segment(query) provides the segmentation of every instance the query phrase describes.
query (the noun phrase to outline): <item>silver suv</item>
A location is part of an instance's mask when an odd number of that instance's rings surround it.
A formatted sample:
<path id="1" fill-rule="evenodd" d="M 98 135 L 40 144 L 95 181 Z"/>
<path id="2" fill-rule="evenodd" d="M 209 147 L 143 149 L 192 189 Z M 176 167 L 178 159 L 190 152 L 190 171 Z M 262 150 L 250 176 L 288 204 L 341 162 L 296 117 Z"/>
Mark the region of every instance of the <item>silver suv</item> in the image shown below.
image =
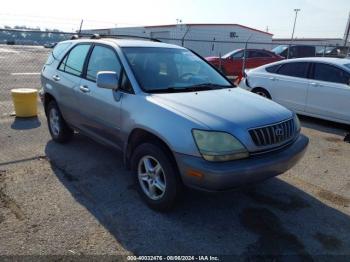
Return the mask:
<path id="1" fill-rule="evenodd" d="M 121 151 L 126 165 L 132 169 L 141 195 L 151 207 L 159 210 L 170 208 L 181 193 L 182 185 L 208 191 L 228 190 L 243 185 L 264 180 L 282 173 L 294 166 L 302 157 L 308 144 L 308 138 L 300 133 L 300 124 L 296 115 L 287 109 L 271 101 L 236 87 L 219 72 L 198 55 L 187 49 L 178 46 L 147 40 L 101 38 L 99 39 L 77 39 L 59 43 L 52 52 L 42 70 L 42 87 L 41 96 L 48 121 L 49 130 L 54 141 L 61 143 L 67 142 L 73 136 L 73 130 L 83 133 L 96 140 Z"/>

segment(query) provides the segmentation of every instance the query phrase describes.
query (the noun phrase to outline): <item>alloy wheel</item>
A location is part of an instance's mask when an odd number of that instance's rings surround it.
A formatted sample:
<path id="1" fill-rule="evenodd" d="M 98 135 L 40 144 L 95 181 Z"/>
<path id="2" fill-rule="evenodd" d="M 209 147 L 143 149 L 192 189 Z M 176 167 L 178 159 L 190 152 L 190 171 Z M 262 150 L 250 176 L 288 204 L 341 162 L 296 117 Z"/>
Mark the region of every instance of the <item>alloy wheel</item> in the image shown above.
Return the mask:
<path id="1" fill-rule="evenodd" d="M 157 200 L 163 197 L 165 193 L 166 189 L 166 179 L 164 171 L 161 165 L 158 160 L 151 156 L 145 156 L 140 159 L 138 166 L 138 179 L 141 187 L 143 191 L 149 198 L 153 200 Z"/>

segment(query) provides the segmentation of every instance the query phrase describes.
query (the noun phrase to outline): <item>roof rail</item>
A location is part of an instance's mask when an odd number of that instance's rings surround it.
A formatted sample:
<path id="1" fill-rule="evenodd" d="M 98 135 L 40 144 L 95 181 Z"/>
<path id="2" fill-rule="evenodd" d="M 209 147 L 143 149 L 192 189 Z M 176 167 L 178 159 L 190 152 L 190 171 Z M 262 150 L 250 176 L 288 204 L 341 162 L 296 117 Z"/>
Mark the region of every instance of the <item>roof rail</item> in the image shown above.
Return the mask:
<path id="1" fill-rule="evenodd" d="M 132 35 L 107 35 L 93 34 L 85 33 L 82 33 L 78 34 L 72 35 L 71 40 L 74 40 L 84 38 L 97 39 L 106 38 L 125 39 L 134 39 L 147 40 L 155 42 L 163 42 L 158 39 L 153 38 L 149 37 L 138 36 Z"/>

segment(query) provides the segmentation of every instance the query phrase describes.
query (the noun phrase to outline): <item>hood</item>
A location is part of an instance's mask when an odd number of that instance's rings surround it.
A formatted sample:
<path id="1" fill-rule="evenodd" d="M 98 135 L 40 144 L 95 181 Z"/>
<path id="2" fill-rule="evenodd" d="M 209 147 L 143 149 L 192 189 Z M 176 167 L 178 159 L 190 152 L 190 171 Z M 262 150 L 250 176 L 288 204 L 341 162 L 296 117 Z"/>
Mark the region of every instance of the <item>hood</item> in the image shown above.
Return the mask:
<path id="1" fill-rule="evenodd" d="M 239 88 L 226 89 L 205 91 L 180 93 L 162 94 L 151 94 L 150 101 L 166 108 L 171 108 L 172 111 L 177 112 L 184 116 L 188 116 L 188 119 L 193 119 L 201 123 L 204 129 L 208 129 L 228 132 L 232 134 L 242 133 L 247 134 L 247 130 L 251 128 L 272 124 L 291 118 L 293 114 L 291 111 L 272 101 L 252 93 Z"/>

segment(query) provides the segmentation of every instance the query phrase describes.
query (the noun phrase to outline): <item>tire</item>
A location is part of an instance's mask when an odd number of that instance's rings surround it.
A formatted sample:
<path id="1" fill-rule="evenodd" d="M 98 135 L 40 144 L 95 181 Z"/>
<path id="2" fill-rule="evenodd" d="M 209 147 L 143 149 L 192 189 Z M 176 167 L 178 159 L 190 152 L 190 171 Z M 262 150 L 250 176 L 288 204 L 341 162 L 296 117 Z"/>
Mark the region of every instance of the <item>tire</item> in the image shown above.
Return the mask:
<path id="1" fill-rule="evenodd" d="M 271 96 L 268 91 L 262 88 L 255 88 L 252 92 L 268 99 L 271 99 Z"/>
<path id="2" fill-rule="evenodd" d="M 60 143 L 64 143 L 68 142 L 71 138 L 73 134 L 73 130 L 69 127 L 63 118 L 61 113 L 55 101 L 51 101 L 48 105 L 46 110 L 47 114 L 47 118 L 49 131 L 51 136 L 54 141 Z"/>
<path id="3" fill-rule="evenodd" d="M 173 163 L 172 159 L 164 148 L 150 143 L 145 143 L 138 146 L 133 153 L 131 159 L 131 167 L 135 175 L 138 191 L 143 199 L 153 210 L 164 211 L 171 209 L 174 205 L 182 190 L 182 184 L 175 163 Z M 148 166 L 148 172 L 146 167 L 146 166 Z M 156 168 L 160 166 L 160 169 Z"/>

